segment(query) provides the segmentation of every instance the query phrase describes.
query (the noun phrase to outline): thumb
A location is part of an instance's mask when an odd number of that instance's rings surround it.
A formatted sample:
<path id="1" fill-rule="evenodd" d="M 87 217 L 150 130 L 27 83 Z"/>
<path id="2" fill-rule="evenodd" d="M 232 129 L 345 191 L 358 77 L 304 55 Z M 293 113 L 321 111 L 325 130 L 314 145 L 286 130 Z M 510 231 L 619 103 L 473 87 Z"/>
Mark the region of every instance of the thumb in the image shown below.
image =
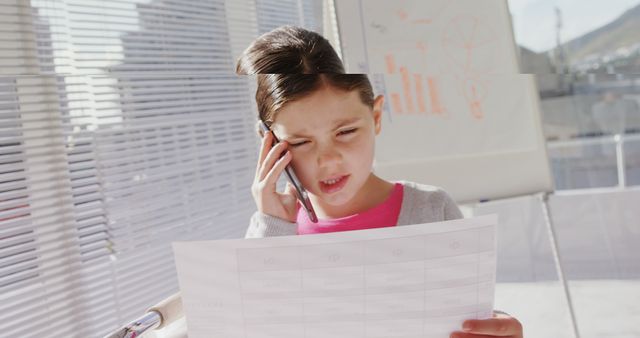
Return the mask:
<path id="1" fill-rule="evenodd" d="M 297 198 L 297 192 L 295 188 L 291 183 L 287 181 L 285 189 L 285 194 L 293 196 Z"/>

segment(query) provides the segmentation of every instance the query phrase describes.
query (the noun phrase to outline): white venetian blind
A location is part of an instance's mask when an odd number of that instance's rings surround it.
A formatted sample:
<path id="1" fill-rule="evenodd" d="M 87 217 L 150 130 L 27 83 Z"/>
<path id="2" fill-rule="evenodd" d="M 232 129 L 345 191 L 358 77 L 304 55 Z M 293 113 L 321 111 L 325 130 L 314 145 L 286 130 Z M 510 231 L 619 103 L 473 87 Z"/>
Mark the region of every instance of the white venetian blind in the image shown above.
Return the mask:
<path id="1" fill-rule="evenodd" d="M 178 290 L 170 243 L 177 240 L 241 237 L 255 208 L 249 189 L 254 175 L 257 143 L 251 78 L 234 76 L 235 59 L 259 33 L 284 24 L 301 25 L 322 32 L 322 6 L 319 1 L 205 0 L 0 0 L 0 337 L 97 337 L 138 316 L 149 306 Z"/>
<path id="2" fill-rule="evenodd" d="M 304 27 L 322 34 L 323 10 L 323 0 L 255 0 L 257 11 L 258 30 L 261 34 L 283 25 L 292 25 Z"/>

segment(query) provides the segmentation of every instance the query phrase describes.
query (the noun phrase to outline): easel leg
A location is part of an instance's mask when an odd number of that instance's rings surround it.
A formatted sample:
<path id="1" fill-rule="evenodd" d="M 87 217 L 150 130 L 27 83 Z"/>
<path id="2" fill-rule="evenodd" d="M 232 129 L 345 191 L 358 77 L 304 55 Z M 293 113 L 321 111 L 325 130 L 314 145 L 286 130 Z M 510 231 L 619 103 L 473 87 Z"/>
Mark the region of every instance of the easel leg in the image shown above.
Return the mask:
<path id="1" fill-rule="evenodd" d="M 579 332 L 570 291 L 564 273 L 558 245 L 548 203 L 549 195 L 548 193 L 541 193 L 540 198 L 544 217 L 547 228 L 552 250 L 559 279 L 560 279 L 567 302 L 569 310 L 573 330 L 575 338 L 580 338 Z"/>

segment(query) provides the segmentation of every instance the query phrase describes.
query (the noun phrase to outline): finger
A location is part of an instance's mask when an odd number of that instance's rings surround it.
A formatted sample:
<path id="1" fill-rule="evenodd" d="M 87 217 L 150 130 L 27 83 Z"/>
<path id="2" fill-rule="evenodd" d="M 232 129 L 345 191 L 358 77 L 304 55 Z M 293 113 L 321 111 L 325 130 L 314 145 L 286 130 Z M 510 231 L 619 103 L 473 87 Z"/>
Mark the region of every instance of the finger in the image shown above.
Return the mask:
<path id="1" fill-rule="evenodd" d="M 283 157 L 277 160 L 275 164 L 268 173 L 264 179 L 265 185 L 275 185 L 278 178 L 286 166 L 290 162 L 291 156 L 290 151 L 286 151 Z"/>
<path id="2" fill-rule="evenodd" d="M 508 318 L 512 317 L 512 316 L 505 312 L 499 310 L 495 310 L 494 308 L 493 313 L 493 317 L 504 318 Z"/>
<path id="3" fill-rule="evenodd" d="M 514 317 L 498 317 L 496 318 L 481 320 L 468 320 L 463 323 L 463 330 L 468 333 L 492 335 L 495 336 L 505 336 L 520 335 L 522 331 L 522 326 Z"/>
<path id="4" fill-rule="evenodd" d="M 295 197 L 297 194 L 295 187 L 289 182 L 287 182 L 285 190 L 285 194 L 291 195 Z"/>
<path id="5" fill-rule="evenodd" d="M 296 203 L 296 211 L 302 206 L 301 204 L 300 197 L 297 191 L 293 185 L 289 182 L 287 182 L 287 186 L 285 190 L 285 194 L 287 194 L 291 196 L 295 199 Z"/>
<path id="6" fill-rule="evenodd" d="M 260 151 L 258 160 L 257 164 L 256 173 L 258 173 L 271 147 L 273 141 L 273 137 L 271 133 L 272 132 L 266 132 L 262 138 Z"/>
<path id="7" fill-rule="evenodd" d="M 294 197 L 298 203 L 296 204 L 296 208 L 302 205 L 298 205 L 300 202 L 300 195 L 298 195 L 298 190 L 291 184 L 292 183 L 287 181 L 287 188 L 285 189 L 285 193 L 290 195 Z"/>
<path id="8" fill-rule="evenodd" d="M 277 145 L 270 149 L 259 171 L 258 179 L 261 181 L 265 179 L 266 176 L 270 171 L 274 165 L 274 164 L 282 155 L 288 146 L 286 142 L 281 142 L 277 144 Z"/>
<path id="9" fill-rule="evenodd" d="M 297 210 L 298 195 L 297 194 L 294 186 L 288 181 L 287 182 L 284 193 L 281 195 L 286 196 L 286 200 L 292 203 L 297 207 L 293 210 Z"/>
<path id="10" fill-rule="evenodd" d="M 471 333 L 459 332 L 454 332 L 448 337 L 453 338 L 494 338 L 497 336 L 489 335 L 475 334 Z"/>

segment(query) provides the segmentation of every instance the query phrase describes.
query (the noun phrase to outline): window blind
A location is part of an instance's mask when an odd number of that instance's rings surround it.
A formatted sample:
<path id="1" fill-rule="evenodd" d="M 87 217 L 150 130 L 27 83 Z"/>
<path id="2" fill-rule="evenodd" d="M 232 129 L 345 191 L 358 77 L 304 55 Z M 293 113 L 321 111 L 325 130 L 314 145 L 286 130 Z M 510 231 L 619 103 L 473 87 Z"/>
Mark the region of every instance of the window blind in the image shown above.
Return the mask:
<path id="1" fill-rule="evenodd" d="M 258 27 L 260 35 L 261 34 L 283 25 L 294 25 L 299 26 L 303 24 L 304 18 L 302 18 L 302 5 L 301 1 L 295 0 L 256 0 Z"/>
<path id="2" fill-rule="evenodd" d="M 283 24 L 303 24 L 312 29 L 321 30 L 322 6 L 313 1 L 135 0 L 104 1 L 90 0 L 0 0 L 0 330 L 3 336 L 42 337 L 74 337 L 101 336 L 143 313 L 144 309 L 178 290 L 170 243 L 176 240 L 242 237 L 255 206 L 250 194 L 257 152 L 252 79 L 233 75 L 235 60 L 258 33 Z"/>

